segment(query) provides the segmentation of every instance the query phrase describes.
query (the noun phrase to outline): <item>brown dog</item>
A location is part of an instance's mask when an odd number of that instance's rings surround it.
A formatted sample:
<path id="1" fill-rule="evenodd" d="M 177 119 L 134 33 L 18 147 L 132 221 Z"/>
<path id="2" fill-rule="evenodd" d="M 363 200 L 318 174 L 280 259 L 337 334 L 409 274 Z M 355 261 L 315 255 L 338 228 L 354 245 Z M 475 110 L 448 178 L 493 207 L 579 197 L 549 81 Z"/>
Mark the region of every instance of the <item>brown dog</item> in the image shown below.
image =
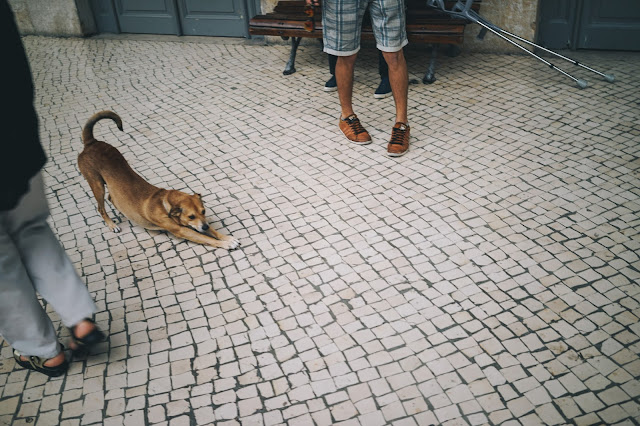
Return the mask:
<path id="1" fill-rule="evenodd" d="M 88 182 L 97 201 L 99 211 L 109 228 L 115 232 L 120 232 L 119 228 L 106 213 L 104 201 L 105 191 L 104 187 L 106 183 L 109 193 L 109 201 L 130 220 L 147 229 L 156 230 L 167 230 L 176 236 L 198 243 L 226 249 L 233 249 L 239 247 L 239 241 L 231 236 L 224 235 L 209 227 L 205 217 L 205 211 L 200 194 L 191 195 L 175 190 L 167 190 L 156 187 L 148 183 L 133 170 L 119 151 L 114 147 L 102 141 L 96 140 L 93 135 L 93 128 L 96 122 L 105 118 L 115 121 L 119 129 L 123 130 L 121 118 L 113 111 L 101 111 L 92 116 L 85 125 L 82 134 L 84 149 L 78 158 L 79 169 Z"/>

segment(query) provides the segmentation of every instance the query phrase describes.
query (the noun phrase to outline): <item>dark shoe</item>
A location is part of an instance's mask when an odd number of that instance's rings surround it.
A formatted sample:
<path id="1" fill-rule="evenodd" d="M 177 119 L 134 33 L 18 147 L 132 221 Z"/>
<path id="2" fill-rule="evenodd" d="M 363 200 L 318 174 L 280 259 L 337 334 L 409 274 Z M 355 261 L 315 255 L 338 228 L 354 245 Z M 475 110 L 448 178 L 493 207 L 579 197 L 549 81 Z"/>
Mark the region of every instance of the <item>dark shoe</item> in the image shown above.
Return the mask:
<path id="1" fill-rule="evenodd" d="M 333 76 L 325 83 L 324 90 L 326 92 L 330 92 L 337 91 L 337 84 L 335 76 L 331 75 Z"/>
<path id="2" fill-rule="evenodd" d="M 66 358 L 61 364 L 54 366 L 49 366 L 43 365 L 50 359 L 45 359 L 35 356 L 29 356 L 21 355 L 18 351 L 14 350 L 13 355 L 17 364 L 24 368 L 44 374 L 50 377 L 57 377 L 63 375 L 68 370 L 69 364 Z M 64 350 L 64 346 L 61 345 L 61 350 Z M 21 359 L 21 357 L 28 358 L 25 360 Z"/>
<path id="3" fill-rule="evenodd" d="M 342 131 L 347 138 L 351 141 L 355 143 L 363 145 L 371 143 L 371 138 L 368 132 L 364 129 L 356 115 L 354 113 L 348 117 L 344 119 L 340 119 L 339 126 Z"/>
<path id="4" fill-rule="evenodd" d="M 404 155 L 409 149 L 410 130 L 410 126 L 404 123 L 397 122 L 392 129 L 392 133 L 390 141 L 388 145 L 387 151 L 389 156 L 394 157 L 398 157 Z"/>
<path id="5" fill-rule="evenodd" d="M 379 85 L 374 94 L 374 98 L 375 98 L 379 99 L 388 97 L 392 95 L 392 91 L 388 77 L 383 77 Z"/>
<path id="6" fill-rule="evenodd" d="M 77 326 L 70 327 L 71 339 L 70 346 L 73 351 L 87 351 L 96 344 L 104 341 L 106 337 L 104 333 L 96 326 L 85 336 L 81 338 L 76 336 L 75 332 Z M 94 321 L 86 317 L 83 321 L 87 321 L 95 325 Z"/>

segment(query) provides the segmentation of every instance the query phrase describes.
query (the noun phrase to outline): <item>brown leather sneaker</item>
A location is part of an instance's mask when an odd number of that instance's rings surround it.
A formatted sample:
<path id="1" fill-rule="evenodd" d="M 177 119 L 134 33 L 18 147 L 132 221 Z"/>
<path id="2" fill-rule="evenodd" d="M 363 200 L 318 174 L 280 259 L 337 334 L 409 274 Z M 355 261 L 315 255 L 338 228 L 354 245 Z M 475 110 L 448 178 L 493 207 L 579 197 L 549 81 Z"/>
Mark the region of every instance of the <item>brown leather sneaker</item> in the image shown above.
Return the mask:
<path id="1" fill-rule="evenodd" d="M 401 122 L 397 122 L 394 126 L 392 130 L 391 138 L 387 148 L 388 155 L 392 157 L 398 157 L 404 155 L 409 149 L 410 129 L 409 125 Z"/>
<path id="2" fill-rule="evenodd" d="M 346 137 L 351 141 L 355 143 L 363 145 L 371 143 L 371 138 L 368 132 L 364 128 L 355 114 L 353 114 L 348 117 L 344 119 L 339 119 L 339 127 Z"/>

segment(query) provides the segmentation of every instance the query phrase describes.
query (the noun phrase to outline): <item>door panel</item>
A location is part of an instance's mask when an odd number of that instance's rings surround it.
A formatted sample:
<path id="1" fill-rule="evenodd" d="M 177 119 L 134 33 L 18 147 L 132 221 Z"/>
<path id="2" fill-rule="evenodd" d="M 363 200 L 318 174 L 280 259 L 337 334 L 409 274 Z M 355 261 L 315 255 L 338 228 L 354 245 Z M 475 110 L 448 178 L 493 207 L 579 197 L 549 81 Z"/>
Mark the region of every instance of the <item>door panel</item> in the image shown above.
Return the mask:
<path id="1" fill-rule="evenodd" d="M 581 24 L 577 42 L 578 48 L 620 50 L 640 50 L 640 1 L 636 0 L 590 0 L 585 2 L 581 20 Z"/>
<path id="2" fill-rule="evenodd" d="M 187 35 L 224 36 L 239 37 L 245 37 L 248 35 L 247 28 L 247 17 L 244 0 L 178 0 L 178 5 L 180 13 L 183 33 Z"/>
<path id="3" fill-rule="evenodd" d="M 173 34 L 180 35 L 180 28 L 174 0 L 115 0 L 115 4 L 121 31 L 125 33 Z"/>
<path id="4" fill-rule="evenodd" d="M 98 33 L 119 33 L 118 21 L 114 6 L 111 1 L 97 0 L 91 0 L 90 4 L 96 24 Z"/>
<path id="5" fill-rule="evenodd" d="M 576 17 L 576 0 L 554 0 L 550 1 L 544 1 L 541 3 L 540 18 L 541 16 L 538 32 L 538 43 L 543 46 L 554 49 L 562 49 L 572 47 L 572 41 Z"/>
<path id="6" fill-rule="evenodd" d="M 233 1 L 226 0 L 220 1 L 194 0 L 185 1 L 185 5 L 191 13 L 235 13 L 235 5 Z"/>

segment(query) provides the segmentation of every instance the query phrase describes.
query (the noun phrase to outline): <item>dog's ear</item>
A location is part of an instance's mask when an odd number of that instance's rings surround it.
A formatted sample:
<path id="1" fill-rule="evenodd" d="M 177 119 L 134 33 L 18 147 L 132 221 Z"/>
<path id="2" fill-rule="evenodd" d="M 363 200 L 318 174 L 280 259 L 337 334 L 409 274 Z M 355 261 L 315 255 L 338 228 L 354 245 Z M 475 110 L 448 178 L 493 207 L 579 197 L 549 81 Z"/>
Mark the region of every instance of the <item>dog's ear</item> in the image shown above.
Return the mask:
<path id="1" fill-rule="evenodd" d="M 169 217 L 170 217 L 174 218 L 179 216 L 182 212 L 182 209 L 179 207 L 173 207 L 169 212 Z"/>

